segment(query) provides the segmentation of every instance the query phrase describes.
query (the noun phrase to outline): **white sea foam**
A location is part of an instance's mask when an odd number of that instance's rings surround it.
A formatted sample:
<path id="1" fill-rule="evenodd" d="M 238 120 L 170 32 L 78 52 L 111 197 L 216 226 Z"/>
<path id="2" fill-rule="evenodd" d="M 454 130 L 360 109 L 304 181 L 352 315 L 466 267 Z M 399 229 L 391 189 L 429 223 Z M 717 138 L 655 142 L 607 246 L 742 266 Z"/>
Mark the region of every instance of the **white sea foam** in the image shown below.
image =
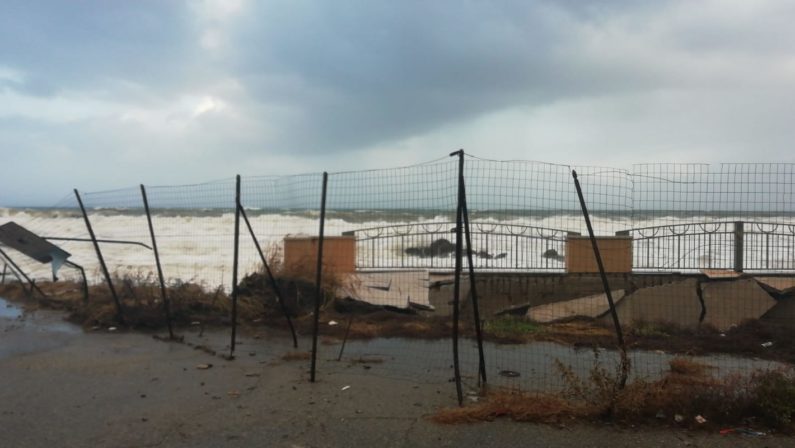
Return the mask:
<path id="1" fill-rule="evenodd" d="M 228 289 L 231 285 L 235 218 L 233 213 L 172 213 L 154 214 L 153 220 L 164 272 L 169 281 L 191 281 L 201 283 L 210 288 L 222 285 Z M 476 258 L 476 266 L 481 269 L 562 270 L 564 263 L 542 255 L 549 249 L 564 254 L 562 237 L 554 240 L 527 236 L 550 236 L 551 232 L 534 230 L 517 235 L 495 231 L 498 224 L 538 227 L 587 234 L 581 214 L 528 214 L 503 219 L 486 216 L 473 220 L 473 250 L 485 255 Z M 427 246 L 436 239 L 445 238 L 454 241 L 448 216 L 404 216 L 404 221 L 394 221 L 388 213 L 360 211 L 328 217 L 325 226 L 325 235 L 340 235 L 345 231 L 409 224 L 424 224 L 425 230 L 439 230 L 433 234 L 397 236 L 363 241 L 356 246 L 358 267 L 450 269 L 455 261 L 451 256 L 424 258 L 406 255 L 405 248 Z M 639 267 L 692 269 L 733 266 L 732 235 L 686 239 L 678 244 L 675 240 L 657 240 L 653 245 L 635 244 L 635 264 Z M 0 225 L 11 220 L 42 236 L 80 238 L 89 238 L 82 216 L 74 210 L 30 210 L 0 209 Z M 319 221 L 312 213 L 270 213 L 259 211 L 249 217 L 260 244 L 266 251 L 280 253 L 284 237 L 288 235 L 318 235 Z M 151 244 L 145 214 L 128 211 L 117 213 L 104 210 L 90 215 L 97 238 Z M 746 261 L 771 270 L 795 269 L 794 237 L 769 237 L 747 238 Z M 111 271 L 119 275 L 155 276 L 153 251 L 138 245 L 102 243 L 102 252 Z M 592 222 L 598 235 L 614 235 L 617 231 L 633 228 L 711 221 L 717 218 L 661 216 L 648 215 L 643 217 L 595 215 Z M 52 241 L 72 254 L 70 260 L 84 267 L 91 282 L 102 281 L 96 254 L 91 242 Z M 240 276 L 258 269 L 261 262 L 245 225 L 240 221 Z M 16 253 L 13 258 L 38 279 L 48 277 L 49 268 Z M 791 217 L 739 218 L 726 216 L 719 221 L 752 220 L 780 223 L 784 229 L 795 224 Z M 75 277 L 75 272 L 65 267 L 60 275 L 64 278 Z"/>

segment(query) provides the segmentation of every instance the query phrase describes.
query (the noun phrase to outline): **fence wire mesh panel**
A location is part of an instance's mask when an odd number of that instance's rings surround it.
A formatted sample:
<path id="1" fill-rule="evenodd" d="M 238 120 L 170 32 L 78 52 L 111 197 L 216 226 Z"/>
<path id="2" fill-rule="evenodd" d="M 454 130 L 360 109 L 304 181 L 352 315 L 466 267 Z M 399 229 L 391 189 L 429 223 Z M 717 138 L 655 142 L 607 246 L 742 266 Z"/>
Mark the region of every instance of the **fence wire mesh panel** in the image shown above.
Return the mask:
<path id="1" fill-rule="evenodd" d="M 174 186 L 147 186 L 146 189 L 152 214 L 153 224 L 160 248 L 164 275 L 168 281 L 187 283 L 198 286 L 205 290 L 217 290 L 228 293 L 232 288 L 231 271 L 233 256 L 235 194 L 235 179 L 228 179 L 203 184 Z M 141 202 L 139 190 L 137 201 Z"/>
<path id="2" fill-rule="evenodd" d="M 298 337 L 297 351 L 288 346 L 282 354 L 289 360 L 304 362 L 311 341 L 306 338 L 312 335 L 312 314 L 316 300 L 315 277 L 318 241 L 319 219 L 322 185 L 322 173 L 290 176 L 242 177 L 241 205 L 244 214 L 240 230 L 240 258 L 239 291 L 241 303 L 242 320 L 260 329 L 276 329 L 281 337 L 291 334 L 294 325 Z M 262 338 L 265 334 L 256 334 L 256 338 Z M 257 342 L 255 346 L 261 346 L 264 342 Z M 266 344 L 272 345 L 273 339 Z"/>
<path id="3" fill-rule="evenodd" d="M 335 300 L 323 309 L 320 322 L 319 374 L 347 369 L 359 369 L 373 375 L 386 375 L 428 382 L 446 383 L 453 375 L 451 349 L 451 304 L 453 296 L 451 281 L 454 265 L 458 167 L 456 160 L 446 158 L 420 165 L 393 169 L 329 174 L 324 259 L 324 280 L 336 289 Z"/>
<path id="4" fill-rule="evenodd" d="M 633 166 L 633 208 L 631 225 L 615 234 L 631 240 L 632 272 L 623 295 L 616 307 L 632 356 L 632 372 L 639 378 L 656 379 L 666 375 L 698 372 L 704 376 L 724 383 L 752 377 L 760 372 L 786 368 L 793 360 L 789 349 L 774 349 L 776 342 L 789 338 L 792 321 L 775 320 L 773 310 L 788 306 L 789 301 L 769 283 L 786 281 L 786 261 L 792 252 L 792 244 L 786 228 L 792 217 L 792 193 L 791 168 L 787 165 L 743 165 L 656 164 Z"/>
<path id="5" fill-rule="evenodd" d="M 464 160 L 465 197 L 488 384 L 535 393 L 585 388 L 595 377 L 617 379 L 621 372 L 620 334 L 627 346 L 629 384 L 662 380 L 685 371 L 720 380 L 772 369 L 790 369 L 795 358 L 792 342 L 795 313 L 795 164 L 642 164 L 628 170 L 600 167 L 581 167 L 522 161 L 496 161 L 467 156 Z M 345 370 L 445 384 L 453 377 L 452 333 L 457 214 L 459 203 L 459 166 L 456 158 L 446 158 L 404 168 L 334 173 L 328 176 L 317 369 L 320 378 Z M 238 272 L 240 343 L 306 363 L 314 317 L 322 173 L 291 176 L 242 177 L 241 184 Z M 191 323 L 229 325 L 235 230 L 235 178 L 195 185 L 146 187 L 168 294 L 173 295 L 175 323 L 201 334 Z M 162 322 L 154 255 L 140 188 L 80 194 L 115 288 L 133 324 L 158 326 Z M 82 267 L 91 288 L 89 302 L 99 301 L 111 309 L 110 292 L 76 197 L 71 194 L 50 209 L 2 210 L 0 225 L 13 221 L 70 253 L 53 283 L 53 268 L 0 243 L 3 287 L 34 280 L 47 295 L 82 302 Z M 462 380 L 467 392 L 477 390 L 479 361 L 468 259 L 464 252 L 460 287 L 459 354 Z M 595 237 L 591 240 L 573 177 L 575 170 Z M 598 248 L 614 309 L 610 307 L 593 245 Z M 203 337 L 200 342 L 220 352 L 228 341 Z M 87 325 L 103 322 L 103 312 L 81 315 Z M 298 351 L 286 343 L 292 325 L 298 334 Z"/>

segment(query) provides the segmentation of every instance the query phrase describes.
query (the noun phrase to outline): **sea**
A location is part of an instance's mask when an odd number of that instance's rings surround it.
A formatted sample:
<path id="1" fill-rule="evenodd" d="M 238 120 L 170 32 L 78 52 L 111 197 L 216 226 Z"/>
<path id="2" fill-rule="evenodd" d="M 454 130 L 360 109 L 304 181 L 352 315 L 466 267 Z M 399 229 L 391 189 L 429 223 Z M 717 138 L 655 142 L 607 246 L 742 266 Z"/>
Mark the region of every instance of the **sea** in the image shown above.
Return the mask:
<path id="1" fill-rule="evenodd" d="M 775 272 L 795 271 L 795 215 L 791 213 L 713 212 L 662 210 L 597 210 L 589 215 L 595 235 L 608 238 L 624 233 L 633 239 L 633 266 L 638 270 L 661 271 L 691 271 L 705 268 L 730 269 L 735 266 L 738 234 L 747 269 Z M 450 271 L 456 259 L 449 251 L 434 254 L 429 249 L 435 241 L 444 240 L 455 243 L 455 210 L 423 209 L 345 209 L 327 211 L 324 226 L 324 236 L 340 236 L 352 233 L 356 239 L 356 266 L 363 270 L 413 270 Z M 564 272 L 567 237 L 589 235 L 585 219 L 580 210 L 483 210 L 470 211 L 468 217 L 475 268 L 489 271 L 536 272 Z M 161 208 L 151 210 L 152 225 L 165 277 L 169 283 L 194 282 L 209 288 L 231 289 L 235 242 L 236 217 L 233 209 L 197 208 Z M 86 210 L 109 270 L 117 276 L 153 280 L 156 275 L 154 251 L 146 214 L 142 208 L 96 208 Z M 284 237 L 317 236 L 320 230 L 320 214 L 318 210 L 296 209 L 251 209 L 244 210 L 254 236 L 242 218 L 238 224 L 240 277 L 262 269 L 262 259 L 253 242 L 255 237 L 267 262 L 278 265 L 283 257 Z M 84 268 L 90 283 L 103 281 L 96 252 L 80 209 L 68 207 L 24 208 L 0 208 L 0 225 L 13 221 L 68 252 L 70 261 Z M 27 274 L 36 279 L 51 279 L 51 268 L 8 247 L 0 245 L 6 254 Z M 57 274 L 59 278 L 78 279 L 79 271 L 64 265 Z M 11 266 L 4 268 L 9 278 Z"/>

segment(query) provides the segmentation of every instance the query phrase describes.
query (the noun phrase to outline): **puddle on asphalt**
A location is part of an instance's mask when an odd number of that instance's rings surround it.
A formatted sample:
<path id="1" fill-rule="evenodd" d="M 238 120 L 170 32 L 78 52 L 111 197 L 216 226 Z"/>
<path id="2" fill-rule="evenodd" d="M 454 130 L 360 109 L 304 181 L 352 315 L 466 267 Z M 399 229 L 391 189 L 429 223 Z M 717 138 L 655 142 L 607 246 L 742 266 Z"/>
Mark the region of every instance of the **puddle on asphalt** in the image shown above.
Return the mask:
<path id="1" fill-rule="evenodd" d="M 558 388 L 564 385 L 562 367 L 581 378 L 588 378 L 596 360 L 594 351 L 550 342 L 536 342 L 528 344 L 504 345 L 487 342 L 483 345 L 489 384 L 528 389 L 541 389 Z M 349 341 L 344 352 L 344 359 L 377 358 L 384 360 L 383 368 L 390 373 L 402 374 L 408 377 L 434 377 L 442 381 L 452 378 L 451 340 L 426 341 L 392 338 L 363 341 Z M 717 377 L 736 373 L 746 373 L 757 369 L 766 370 L 781 368 L 782 364 L 772 361 L 716 354 L 691 358 L 696 361 L 712 366 Z M 670 369 L 669 361 L 678 355 L 658 352 L 631 351 L 629 355 L 632 367 L 630 379 L 658 379 Z M 462 339 L 459 344 L 461 372 L 464 376 L 474 380 L 477 376 L 478 360 L 476 344 L 472 340 Z M 619 358 L 617 351 L 600 349 L 597 356 L 602 367 L 612 371 L 618 366 Z M 336 359 L 339 348 L 338 344 L 324 347 L 327 359 Z M 511 375 L 502 374 L 503 371 L 516 372 Z"/>
<path id="2" fill-rule="evenodd" d="M 12 319 L 16 319 L 21 316 L 22 316 L 23 312 L 20 308 L 11 305 L 8 301 L 1 297 L 0 298 L 0 318 Z"/>
<path id="3" fill-rule="evenodd" d="M 22 308 L 12 304 L 4 298 L 0 296 L 0 320 L 6 321 L 13 321 L 6 324 L 16 328 L 23 328 L 29 331 L 52 333 L 81 333 L 82 329 L 78 326 L 63 320 L 63 317 L 60 312 L 43 310 L 35 313 L 26 315 Z"/>

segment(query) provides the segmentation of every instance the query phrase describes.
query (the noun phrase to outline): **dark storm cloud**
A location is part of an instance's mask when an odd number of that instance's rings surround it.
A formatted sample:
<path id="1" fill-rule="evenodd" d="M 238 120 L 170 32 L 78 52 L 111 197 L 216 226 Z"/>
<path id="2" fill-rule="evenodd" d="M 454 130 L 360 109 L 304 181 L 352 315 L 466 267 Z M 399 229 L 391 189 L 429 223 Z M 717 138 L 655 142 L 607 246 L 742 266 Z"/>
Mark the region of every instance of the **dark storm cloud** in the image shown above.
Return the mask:
<path id="1" fill-rule="evenodd" d="M 91 90 L 122 80 L 143 84 L 154 90 L 165 92 L 185 81 L 192 81 L 191 70 L 196 67 L 194 59 L 194 40 L 191 34 L 192 19 L 179 2 L 165 1 L 73 1 L 7 0 L 0 5 L 0 65 L 6 64 L 34 78 L 25 86 L 38 92 L 51 94 L 63 90 Z"/>
<path id="2" fill-rule="evenodd" d="M 498 158 L 527 158 L 578 163 L 629 163 L 650 160 L 791 160 L 795 110 L 795 6 L 784 2 L 668 1 L 402 1 L 248 0 L 70 2 L 9 0 L 0 4 L 0 157 L 4 162 L 0 186 L 0 205 L 47 201 L 74 186 L 96 189 L 147 182 L 162 184 L 197 181 L 233 175 L 364 168 L 374 165 L 414 163 L 462 146 L 474 152 Z"/>
<path id="3" fill-rule="evenodd" d="M 591 15 L 577 17 L 551 3 L 519 1 L 495 4 L 482 2 L 361 2 L 314 2 L 304 8 L 296 8 L 290 3 L 265 4 L 236 31 L 235 40 L 243 47 L 230 58 L 235 71 L 258 100 L 302 105 L 297 116 L 282 123 L 283 146 L 292 144 L 306 151 L 357 147 L 425 131 L 514 104 L 532 104 L 599 91 L 633 88 L 639 81 L 625 76 L 616 78 L 581 72 L 572 50 L 578 38 L 571 33 L 578 21 Z M 261 73 L 277 74 L 293 83 L 280 85 Z M 294 132 L 310 125 L 314 132 Z"/>

